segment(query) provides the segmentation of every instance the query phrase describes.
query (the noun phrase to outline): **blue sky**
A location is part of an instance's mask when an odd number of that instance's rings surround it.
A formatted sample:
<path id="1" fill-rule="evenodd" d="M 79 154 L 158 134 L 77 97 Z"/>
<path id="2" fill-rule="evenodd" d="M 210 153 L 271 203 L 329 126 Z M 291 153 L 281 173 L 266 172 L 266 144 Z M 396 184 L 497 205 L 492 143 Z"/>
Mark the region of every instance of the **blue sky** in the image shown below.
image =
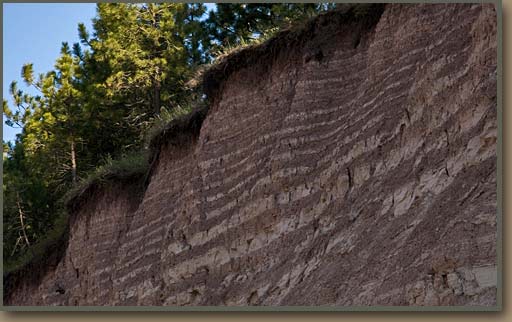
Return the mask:
<path id="1" fill-rule="evenodd" d="M 9 4 L 3 3 L 3 97 L 9 99 L 9 84 L 14 80 L 18 81 L 18 86 L 22 89 L 26 89 L 20 75 L 22 65 L 26 63 L 33 63 L 35 75 L 51 70 L 59 53 L 62 41 L 67 41 L 71 44 L 78 41 L 77 25 L 81 21 L 91 30 L 91 20 L 95 15 L 97 6 L 93 3 L 69 4 Z M 13 140 L 19 131 L 9 127 L 3 123 L 3 140 Z M 27 90 L 27 92 L 36 93 L 33 91 Z"/>

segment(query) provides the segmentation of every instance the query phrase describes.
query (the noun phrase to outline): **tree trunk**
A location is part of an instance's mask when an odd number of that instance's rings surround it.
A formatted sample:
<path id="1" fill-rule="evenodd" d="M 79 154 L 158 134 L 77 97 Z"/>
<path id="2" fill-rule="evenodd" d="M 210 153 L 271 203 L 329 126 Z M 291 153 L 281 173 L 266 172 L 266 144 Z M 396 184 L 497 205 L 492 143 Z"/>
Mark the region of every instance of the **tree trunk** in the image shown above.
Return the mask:
<path id="1" fill-rule="evenodd" d="M 24 238 L 27 246 L 30 247 L 30 243 L 28 237 L 26 233 L 24 221 L 24 214 L 21 205 L 20 200 L 19 193 L 17 193 L 17 205 L 19 212 L 19 218 L 22 231 L 23 235 Z"/>
<path id="2" fill-rule="evenodd" d="M 157 115 L 160 113 L 161 102 L 160 97 L 160 93 L 161 89 L 160 82 L 156 80 L 154 80 L 153 83 L 153 91 L 152 106 L 154 114 Z"/>
<path id="3" fill-rule="evenodd" d="M 71 142 L 71 157 L 72 171 L 72 180 L 73 184 L 76 183 L 77 171 L 76 163 L 75 144 L 74 139 L 72 139 Z"/>

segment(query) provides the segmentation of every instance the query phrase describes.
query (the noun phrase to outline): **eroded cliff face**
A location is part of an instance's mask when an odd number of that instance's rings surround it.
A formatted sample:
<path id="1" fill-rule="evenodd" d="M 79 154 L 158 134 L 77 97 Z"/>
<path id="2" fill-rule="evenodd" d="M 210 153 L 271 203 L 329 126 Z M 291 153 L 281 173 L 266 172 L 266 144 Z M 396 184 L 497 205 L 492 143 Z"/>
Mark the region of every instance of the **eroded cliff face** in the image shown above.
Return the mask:
<path id="1" fill-rule="evenodd" d="M 496 12 L 492 4 L 409 5 L 389 4 L 375 24 L 341 23 L 319 19 L 313 35 L 304 44 L 280 51 L 273 61 L 246 67 L 229 74 L 215 98 L 198 136 L 191 136 L 188 143 L 163 145 L 141 203 L 133 195 L 132 188 L 121 185 L 99 191 L 78 210 L 70 228 L 69 246 L 59 263 L 37 280 L 21 280 L 7 296 L 7 305 L 447 305 L 496 305 L 496 267 L 497 209 L 496 168 L 497 114 L 496 81 L 497 49 Z"/>

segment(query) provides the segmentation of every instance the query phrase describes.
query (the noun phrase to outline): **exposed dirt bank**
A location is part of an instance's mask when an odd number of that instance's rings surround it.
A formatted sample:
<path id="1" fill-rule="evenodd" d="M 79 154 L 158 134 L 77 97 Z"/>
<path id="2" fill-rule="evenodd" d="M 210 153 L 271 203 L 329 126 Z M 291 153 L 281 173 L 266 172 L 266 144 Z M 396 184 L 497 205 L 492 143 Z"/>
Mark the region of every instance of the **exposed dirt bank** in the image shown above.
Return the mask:
<path id="1" fill-rule="evenodd" d="M 492 4 L 389 5 L 370 19 L 345 19 L 336 12 L 316 19 L 293 41 L 285 44 L 286 34 L 267 47 L 240 53 L 207 76 L 205 84 L 213 103 L 206 116 L 198 118 L 190 135 L 174 140 L 160 139 L 158 155 L 141 203 L 128 184 L 99 189 L 77 209 L 69 230 L 68 246 L 60 260 L 35 278 L 27 276 L 16 279 L 5 299 L 8 305 L 474 305 L 496 305 L 496 229 L 497 51 L 496 12 Z"/>

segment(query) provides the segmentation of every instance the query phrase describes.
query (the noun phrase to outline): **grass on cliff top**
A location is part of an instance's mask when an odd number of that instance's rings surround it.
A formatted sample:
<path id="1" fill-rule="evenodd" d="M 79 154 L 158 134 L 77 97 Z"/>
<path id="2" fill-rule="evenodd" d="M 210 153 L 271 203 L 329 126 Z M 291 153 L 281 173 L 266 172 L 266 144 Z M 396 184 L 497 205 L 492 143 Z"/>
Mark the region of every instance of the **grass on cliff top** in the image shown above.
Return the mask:
<path id="1" fill-rule="evenodd" d="M 157 158 L 161 147 L 165 144 L 170 144 L 176 146 L 185 146 L 190 143 L 190 140 L 198 136 L 204 120 L 209 110 L 209 105 L 204 99 L 193 103 L 183 108 L 179 108 L 174 111 L 165 113 L 158 118 L 153 125 L 147 132 L 145 146 L 149 151 L 151 163 L 156 158 Z"/>
<path id="2" fill-rule="evenodd" d="M 115 181 L 137 180 L 143 177 L 147 173 L 149 165 L 148 158 L 148 154 L 146 150 L 145 150 L 124 155 L 122 158 L 115 160 L 110 157 L 107 157 L 102 165 L 98 167 L 85 178 L 77 182 L 63 198 L 63 204 L 68 207 L 78 202 L 81 198 L 85 197 L 90 190 L 97 187 L 101 187 L 110 182 Z"/>
<path id="3" fill-rule="evenodd" d="M 189 114 L 193 111 L 193 106 L 190 104 L 183 106 L 177 106 L 171 110 L 164 108 L 162 108 L 160 113 L 154 120 L 152 125 L 148 129 L 145 136 L 145 147 L 149 147 L 154 140 L 167 128 L 170 123 Z"/>

